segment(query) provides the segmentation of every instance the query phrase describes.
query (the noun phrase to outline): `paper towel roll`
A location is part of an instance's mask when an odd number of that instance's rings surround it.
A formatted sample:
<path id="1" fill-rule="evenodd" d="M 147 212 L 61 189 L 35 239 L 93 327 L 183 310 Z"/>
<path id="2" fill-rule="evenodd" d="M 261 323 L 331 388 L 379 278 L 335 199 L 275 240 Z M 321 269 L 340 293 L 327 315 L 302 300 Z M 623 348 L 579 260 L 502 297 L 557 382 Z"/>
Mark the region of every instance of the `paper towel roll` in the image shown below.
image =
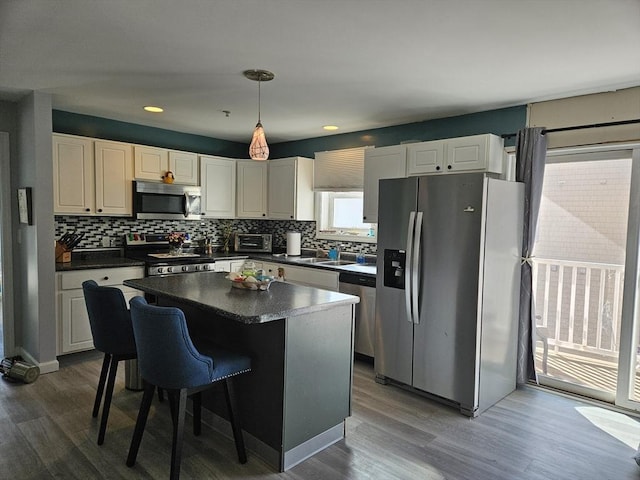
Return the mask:
<path id="1" fill-rule="evenodd" d="M 300 256 L 301 246 L 301 234 L 298 232 L 287 232 L 287 238 L 286 242 L 287 246 L 287 255 L 296 256 Z"/>

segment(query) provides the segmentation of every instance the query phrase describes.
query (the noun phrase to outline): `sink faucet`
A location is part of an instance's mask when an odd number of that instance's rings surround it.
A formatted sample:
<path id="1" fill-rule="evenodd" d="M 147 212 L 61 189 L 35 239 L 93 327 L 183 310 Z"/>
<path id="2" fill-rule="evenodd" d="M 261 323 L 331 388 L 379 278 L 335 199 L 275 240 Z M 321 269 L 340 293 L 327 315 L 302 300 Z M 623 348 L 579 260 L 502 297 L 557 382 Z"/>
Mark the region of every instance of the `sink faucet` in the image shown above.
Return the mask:
<path id="1" fill-rule="evenodd" d="M 338 242 L 336 242 L 336 246 L 335 246 L 337 254 L 337 256 L 336 260 L 338 260 L 339 262 L 341 255 L 341 249 L 342 245 Z"/>

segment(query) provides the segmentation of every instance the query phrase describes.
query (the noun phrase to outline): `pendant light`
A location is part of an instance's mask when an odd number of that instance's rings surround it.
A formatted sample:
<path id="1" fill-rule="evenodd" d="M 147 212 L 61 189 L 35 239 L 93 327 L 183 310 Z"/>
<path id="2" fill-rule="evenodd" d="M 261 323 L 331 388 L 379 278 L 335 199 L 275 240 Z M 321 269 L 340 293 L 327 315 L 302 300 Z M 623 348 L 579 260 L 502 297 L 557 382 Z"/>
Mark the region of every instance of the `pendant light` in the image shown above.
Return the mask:
<path id="1" fill-rule="evenodd" d="M 268 159 L 269 153 L 269 149 L 263 127 L 261 123 L 260 112 L 260 84 L 264 81 L 271 81 L 274 77 L 274 73 L 264 70 L 253 69 L 244 71 L 243 73 L 246 78 L 253 81 L 258 81 L 258 121 L 254 130 L 251 142 L 249 148 L 249 154 L 251 159 L 259 161 L 264 161 Z"/>

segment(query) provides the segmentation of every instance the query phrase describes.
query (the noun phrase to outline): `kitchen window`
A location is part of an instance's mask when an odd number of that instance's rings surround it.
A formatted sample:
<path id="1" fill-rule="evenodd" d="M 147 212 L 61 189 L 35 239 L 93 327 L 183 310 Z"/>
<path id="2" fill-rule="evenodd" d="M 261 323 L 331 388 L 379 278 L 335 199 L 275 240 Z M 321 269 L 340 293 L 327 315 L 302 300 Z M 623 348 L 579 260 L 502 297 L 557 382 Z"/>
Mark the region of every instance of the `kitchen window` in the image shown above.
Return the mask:
<path id="1" fill-rule="evenodd" d="M 316 204 L 317 208 L 316 217 L 316 238 L 320 239 L 376 243 L 376 224 L 362 222 L 363 200 L 363 195 L 362 191 L 342 192 L 325 191 L 316 193 Z"/>

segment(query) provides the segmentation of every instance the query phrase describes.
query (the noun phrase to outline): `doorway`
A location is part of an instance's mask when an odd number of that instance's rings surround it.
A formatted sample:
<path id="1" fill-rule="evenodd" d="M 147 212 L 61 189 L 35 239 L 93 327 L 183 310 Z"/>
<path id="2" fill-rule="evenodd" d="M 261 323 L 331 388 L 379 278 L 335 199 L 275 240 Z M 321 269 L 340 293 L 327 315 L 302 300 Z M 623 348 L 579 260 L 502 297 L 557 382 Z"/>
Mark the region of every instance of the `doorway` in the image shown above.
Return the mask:
<path id="1" fill-rule="evenodd" d="M 640 351 L 634 301 L 629 304 L 629 294 L 635 298 L 635 291 L 629 289 L 638 272 L 637 263 L 630 267 L 628 260 L 637 258 L 638 212 L 632 200 L 637 193 L 640 174 L 637 157 L 640 149 L 627 146 L 548 152 L 533 262 L 533 292 L 536 310 L 535 351 L 536 370 L 541 384 L 613 403 L 630 405 L 627 400 L 640 401 L 640 381 L 635 380 L 640 368 L 628 367 Z M 628 400 L 619 396 L 621 385 Z M 633 332 L 633 336 L 623 335 L 625 331 Z"/>

